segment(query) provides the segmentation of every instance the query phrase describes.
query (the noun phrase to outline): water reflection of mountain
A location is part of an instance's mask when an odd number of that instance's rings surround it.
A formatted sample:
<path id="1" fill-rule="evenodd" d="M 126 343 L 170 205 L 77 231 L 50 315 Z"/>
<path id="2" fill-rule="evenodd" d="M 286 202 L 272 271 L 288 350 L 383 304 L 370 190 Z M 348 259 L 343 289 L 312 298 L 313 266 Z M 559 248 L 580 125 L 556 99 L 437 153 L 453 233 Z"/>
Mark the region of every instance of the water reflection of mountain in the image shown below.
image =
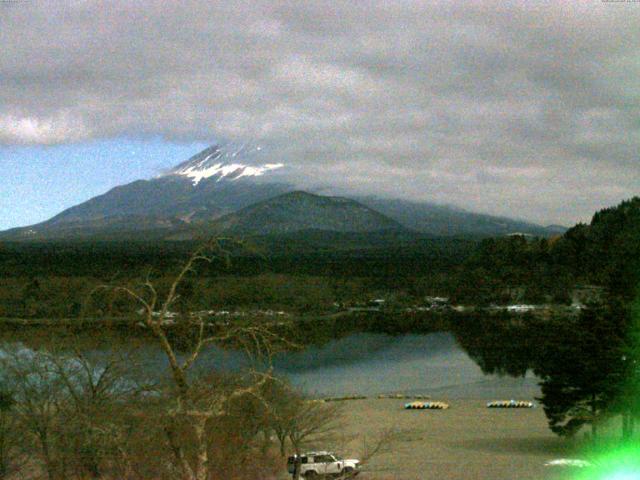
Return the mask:
<path id="1" fill-rule="evenodd" d="M 402 392 L 408 394 L 425 394 L 447 398 L 530 398 L 537 394 L 535 378 L 518 379 L 503 378 L 493 375 L 487 376 L 459 345 L 452 334 L 441 332 L 424 335 L 408 334 L 395 336 L 378 333 L 356 333 L 301 351 L 280 353 L 275 360 L 276 371 L 309 394 L 321 396 L 337 396 L 355 394 L 372 396 L 383 393 Z M 198 367 L 203 374 L 214 370 L 231 371 L 236 370 L 244 364 L 242 352 L 211 347 L 201 357 Z M 144 372 L 152 371 L 159 378 L 167 372 L 168 367 L 165 357 L 157 346 L 151 342 L 142 342 L 131 353 L 138 361 L 146 365 Z M 86 355 L 99 363 L 101 358 L 106 358 L 110 349 L 122 350 L 123 344 L 116 343 L 87 351 Z"/>
<path id="2" fill-rule="evenodd" d="M 311 394 L 334 396 L 351 394 L 374 395 L 382 393 L 401 392 L 408 394 L 426 394 L 448 398 L 475 398 L 486 399 L 498 396 L 508 398 L 524 397 L 531 398 L 539 393 L 536 379 L 532 376 L 516 379 L 484 374 L 478 365 L 460 347 L 451 333 L 436 333 L 425 335 L 408 335 L 390 336 L 382 334 L 360 333 L 301 352 L 289 353 L 278 359 L 276 368 L 290 378 L 292 382 Z"/>
<path id="3" fill-rule="evenodd" d="M 414 335 L 410 334 L 395 336 L 382 334 L 362 333 L 356 333 L 346 337 L 332 341 L 320 347 L 315 346 L 309 347 L 302 351 L 286 353 L 278 356 L 275 363 L 276 367 L 282 371 L 293 371 L 297 372 L 337 366 L 345 366 L 370 361 L 371 357 L 381 358 L 391 362 L 398 361 L 407 361 L 417 358 L 429 358 L 449 353 L 456 348 L 455 342 L 452 336 L 446 333 L 436 333 L 428 335 Z"/>

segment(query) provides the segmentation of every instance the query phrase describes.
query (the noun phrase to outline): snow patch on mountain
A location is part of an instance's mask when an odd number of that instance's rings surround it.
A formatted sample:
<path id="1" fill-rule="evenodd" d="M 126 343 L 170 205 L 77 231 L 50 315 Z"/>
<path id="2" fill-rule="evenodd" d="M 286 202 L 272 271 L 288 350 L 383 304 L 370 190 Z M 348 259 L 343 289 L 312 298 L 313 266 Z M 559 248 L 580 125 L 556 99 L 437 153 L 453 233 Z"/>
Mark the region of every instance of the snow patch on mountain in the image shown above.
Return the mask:
<path id="1" fill-rule="evenodd" d="M 260 176 L 269 171 L 281 168 L 285 165 L 281 163 L 275 164 L 267 164 L 260 166 L 250 166 L 239 164 L 229 164 L 217 163 L 210 167 L 202 169 L 195 167 L 189 167 L 174 173 L 191 178 L 195 187 L 201 180 L 218 175 L 217 181 L 227 178 L 234 180 L 244 177 L 253 176 Z"/>
<path id="2" fill-rule="evenodd" d="M 255 177 L 264 175 L 267 172 L 284 167 L 283 163 L 269 163 L 261 165 L 249 165 L 235 162 L 236 156 L 245 157 L 261 150 L 260 147 L 250 149 L 243 145 L 238 148 L 231 149 L 227 147 L 213 146 L 192 157 L 186 162 L 176 167 L 170 174 L 185 176 L 191 179 L 194 186 L 204 179 L 217 176 L 217 182 L 225 179 L 234 181 L 244 177 Z M 231 160 L 233 163 L 226 163 L 225 160 Z"/>

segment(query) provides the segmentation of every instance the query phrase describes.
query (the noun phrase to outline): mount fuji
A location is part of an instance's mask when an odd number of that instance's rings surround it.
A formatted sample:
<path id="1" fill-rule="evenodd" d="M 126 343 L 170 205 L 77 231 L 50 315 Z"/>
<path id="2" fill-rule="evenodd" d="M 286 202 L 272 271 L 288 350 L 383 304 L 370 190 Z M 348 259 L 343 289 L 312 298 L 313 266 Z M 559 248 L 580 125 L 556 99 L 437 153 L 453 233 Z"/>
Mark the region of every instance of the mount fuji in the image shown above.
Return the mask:
<path id="1" fill-rule="evenodd" d="M 221 232 L 248 235 L 289 234 L 296 231 L 366 232 L 399 231 L 413 235 L 448 236 L 454 235 L 491 236 L 519 233 L 548 236 L 564 232 L 561 227 L 544 227 L 527 222 L 481 214 L 435 204 L 371 197 L 341 197 L 321 196 L 299 191 L 298 187 L 287 180 L 287 166 L 282 163 L 260 163 L 261 147 L 228 144 L 209 147 L 156 178 L 135 181 L 112 189 L 105 193 L 66 210 L 46 221 L 35 225 L 0 232 L 0 240 L 135 239 L 189 239 L 195 236 Z"/>
<path id="2" fill-rule="evenodd" d="M 66 210 L 46 221 L 32 226 L 13 229 L 0 233 L 0 238 L 20 240 L 83 238 L 110 238 L 137 237 L 143 234 L 162 238 L 167 232 L 209 222 L 260 201 L 294 190 L 294 186 L 287 183 L 273 173 L 284 168 L 284 164 L 256 164 L 253 158 L 258 149 L 244 146 L 213 145 L 159 176 L 148 180 L 139 180 L 112 189 L 105 193 Z"/>
<path id="3" fill-rule="evenodd" d="M 225 150 L 219 146 L 213 146 L 208 148 L 171 170 L 168 174 L 182 176 L 190 178 L 196 187 L 202 180 L 212 178 L 219 182 L 223 180 L 236 180 L 246 177 L 257 177 L 262 176 L 266 173 L 284 167 L 284 164 L 280 163 L 273 164 L 269 163 L 262 165 L 253 166 L 239 163 L 236 163 L 236 157 L 261 151 L 260 146 L 253 149 L 247 148 L 244 144 L 236 149 Z"/>

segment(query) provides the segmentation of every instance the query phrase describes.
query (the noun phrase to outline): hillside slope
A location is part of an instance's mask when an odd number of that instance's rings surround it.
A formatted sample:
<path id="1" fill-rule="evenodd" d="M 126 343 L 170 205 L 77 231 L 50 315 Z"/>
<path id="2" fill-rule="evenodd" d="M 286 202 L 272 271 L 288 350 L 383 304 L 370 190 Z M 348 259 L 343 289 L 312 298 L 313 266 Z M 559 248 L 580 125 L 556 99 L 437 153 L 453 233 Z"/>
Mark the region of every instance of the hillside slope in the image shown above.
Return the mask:
<path id="1" fill-rule="evenodd" d="M 323 230 L 337 232 L 370 232 L 388 230 L 407 230 L 400 223 L 372 209 L 353 200 L 341 197 L 329 197 L 316 195 L 301 191 L 294 191 L 255 204 L 223 217 L 213 223 L 213 230 L 245 235 L 262 235 L 278 233 L 286 233 L 305 230 Z"/>
<path id="2" fill-rule="evenodd" d="M 415 202 L 397 199 L 388 199 L 372 197 L 357 197 L 358 201 L 394 219 L 410 229 L 423 233 L 435 236 L 469 236 L 484 237 L 499 236 L 518 233 L 547 237 L 564 233 L 566 228 L 559 226 L 551 226 L 545 227 L 533 223 L 515 219 L 471 212 L 455 207 L 425 202 Z"/>

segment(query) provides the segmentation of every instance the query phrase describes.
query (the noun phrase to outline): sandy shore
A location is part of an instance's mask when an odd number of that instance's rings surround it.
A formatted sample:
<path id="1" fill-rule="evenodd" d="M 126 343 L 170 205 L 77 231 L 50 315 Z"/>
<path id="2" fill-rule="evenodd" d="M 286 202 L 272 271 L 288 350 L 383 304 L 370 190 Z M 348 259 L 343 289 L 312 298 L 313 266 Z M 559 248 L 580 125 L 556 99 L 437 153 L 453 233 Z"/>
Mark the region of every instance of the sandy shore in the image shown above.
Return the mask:
<path id="1" fill-rule="evenodd" d="M 485 400 L 448 400 L 451 408 L 447 410 L 403 410 L 404 400 L 370 399 L 344 402 L 345 424 L 345 434 L 347 438 L 356 436 L 345 445 L 345 455 L 361 455 L 363 451 L 363 439 L 371 440 L 379 436 L 380 432 L 393 428 L 403 432 L 390 450 L 374 457 L 359 478 L 370 480 L 392 479 L 403 480 L 433 479 L 460 480 L 480 479 L 493 480 L 536 480 L 550 478 L 558 473 L 544 466 L 546 461 L 571 455 L 571 445 L 550 432 L 542 409 L 487 409 Z"/>

